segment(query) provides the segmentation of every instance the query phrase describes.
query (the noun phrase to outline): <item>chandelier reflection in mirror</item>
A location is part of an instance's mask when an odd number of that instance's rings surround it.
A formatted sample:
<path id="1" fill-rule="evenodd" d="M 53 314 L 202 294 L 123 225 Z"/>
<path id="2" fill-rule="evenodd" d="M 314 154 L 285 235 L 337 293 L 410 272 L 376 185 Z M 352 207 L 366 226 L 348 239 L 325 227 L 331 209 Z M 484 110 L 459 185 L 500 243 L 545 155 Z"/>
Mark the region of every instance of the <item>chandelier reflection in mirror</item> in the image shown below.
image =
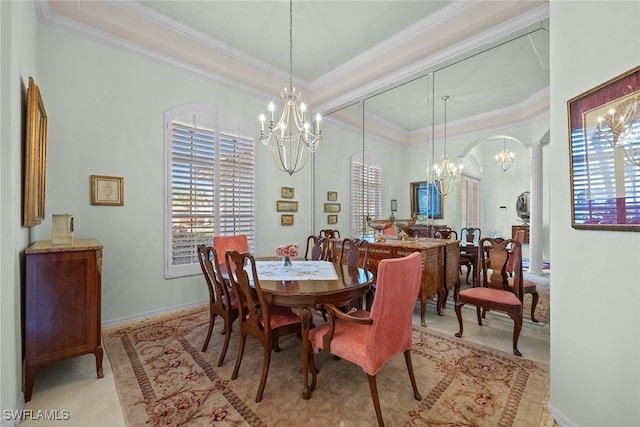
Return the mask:
<path id="1" fill-rule="evenodd" d="M 448 195 L 453 189 L 455 185 L 462 177 L 462 165 L 457 165 L 452 162 L 449 157 L 446 150 L 446 136 L 447 102 L 449 96 L 444 95 L 442 99 L 444 102 L 444 149 L 443 154 L 441 157 L 439 165 L 434 165 L 434 180 L 439 181 L 439 185 L 436 186 L 439 193 L 444 196 Z"/>
<path id="2" fill-rule="evenodd" d="M 497 163 L 501 168 L 505 173 L 508 170 L 512 163 L 515 156 L 514 154 L 506 149 L 506 140 L 507 139 L 503 138 L 503 150 L 494 157 Z"/>
<path id="3" fill-rule="evenodd" d="M 596 137 L 599 141 L 607 143 L 614 149 L 614 153 L 621 153 L 624 163 L 635 166 L 640 167 L 640 96 L 636 95 L 616 106 L 610 108 L 606 115 L 598 117 L 598 124 L 596 133 Z"/>
<path id="4" fill-rule="evenodd" d="M 274 120 L 275 106 L 272 101 L 269 105 L 270 118 L 269 122 L 268 133 L 265 135 L 265 114 L 260 115 L 261 127 L 259 140 L 270 149 L 275 162 L 279 169 L 291 175 L 303 169 L 311 153 L 315 152 L 322 138 L 320 127 L 321 115 L 317 114 L 312 130 L 306 116 L 306 107 L 302 100 L 302 94 L 294 88 L 292 83 L 293 67 L 292 53 L 293 47 L 292 0 L 290 0 L 290 16 L 289 23 L 290 49 L 289 88 L 285 87 L 281 95 L 284 102 L 282 115 L 276 124 Z"/>

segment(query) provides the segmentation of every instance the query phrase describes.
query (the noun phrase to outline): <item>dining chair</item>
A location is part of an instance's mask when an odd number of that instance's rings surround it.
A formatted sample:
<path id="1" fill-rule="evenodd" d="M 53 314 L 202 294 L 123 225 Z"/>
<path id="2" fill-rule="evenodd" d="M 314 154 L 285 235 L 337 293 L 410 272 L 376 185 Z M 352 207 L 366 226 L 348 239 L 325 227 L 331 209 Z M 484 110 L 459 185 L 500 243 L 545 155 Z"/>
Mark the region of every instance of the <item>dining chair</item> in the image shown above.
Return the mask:
<path id="1" fill-rule="evenodd" d="M 215 235 L 213 238 L 213 245 L 216 249 L 218 261 L 219 265 L 226 271 L 225 262 L 225 252 L 228 250 L 236 250 L 241 253 L 249 251 L 247 235 L 238 234 L 236 235 Z"/>
<path id="2" fill-rule="evenodd" d="M 469 284 L 469 277 L 474 278 L 473 271 L 475 263 L 475 252 L 471 253 L 464 249 L 468 246 L 475 248 L 478 247 L 481 236 L 481 229 L 472 227 L 461 228 L 460 237 L 461 244 L 460 267 L 460 274 L 462 274 L 462 267 L 464 266 L 467 272 L 466 277 L 466 283 Z"/>
<path id="3" fill-rule="evenodd" d="M 529 294 L 532 296 L 531 313 L 531 320 L 536 323 L 540 322 L 535 318 L 535 310 L 539 300 L 539 295 L 537 291 L 537 286 L 535 282 L 524 278 L 522 279 L 523 285 L 523 295 Z M 516 263 L 518 258 L 522 264 L 522 257 L 513 256 L 507 261 L 506 270 L 509 276 L 508 281 L 510 286 L 514 286 L 514 271 L 516 268 Z M 525 230 L 518 230 L 513 238 L 521 244 L 518 246 L 513 246 L 511 250 L 512 252 L 518 252 L 521 248 L 522 243 L 523 245 Z M 522 269 L 521 264 L 519 268 Z"/>
<path id="4" fill-rule="evenodd" d="M 438 229 L 435 233 L 435 238 L 439 239 L 458 240 L 457 232 L 447 227 L 448 228 L 444 228 Z"/>
<path id="5" fill-rule="evenodd" d="M 217 366 L 219 367 L 223 364 L 230 340 L 232 329 L 232 325 L 239 315 L 238 305 L 233 289 L 229 288 L 222 275 L 214 247 L 203 245 L 202 244 L 197 246 L 198 259 L 209 291 L 209 313 L 210 315 L 208 331 L 204 344 L 202 348 L 202 352 L 206 351 L 211 337 L 216 315 L 221 317 L 224 323 L 224 327 L 222 332 L 225 336 L 223 347 Z"/>
<path id="6" fill-rule="evenodd" d="M 341 238 L 339 230 L 333 229 L 324 229 L 319 232 L 318 236 L 329 238 L 331 239 L 336 238 Z"/>
<path id="7" fill-rule="evenodd" d="M 311 235 L 307 237 L 307 242 L 304 256 L 305 260 L 311 260 L 315 261 L 320 260 L 327 260 L 329 253 L 329 238 L 322 236 Z"/>
<path id="8" fill-rule="evenodd" d="M 236 250 L 226 251 L 225 260 L 227 271 L 235 270 L 235 274 L 229 275 L 231 283 L 236 294 L 239 308 L 244 315 L 240 317 L 239 326 L 240 340 L 236 362 L 231 378 L 233 381 L 237 378 L 244 352 L 246 339 L 249 334 L 262 344 L 263 350 L 263 365 L 261 378 L 255 401 L 259 403 L 262 399 L 268 374 L 272 351 L 279 352 L 278 337 L 294 333 L 301 334 L 301 319 L 287 307 L 278 306 L 266 303 L 259 281 L 254 257 L 247 252 L 241 253 Z"/>
<path id="9" fill-rule="evenodd" d="M 366 269 L 367 265 L 369 248 L 369 243 L 366 239 L 352 238 L 342 239 L 342 245 L 339 252 L 338 258 L 335 262 L 342 264 L 346 264 L 350 267 L 357 267 Z M 344 304 L 336 304 L 346 312 L 353 308 L 362 309 L 362 298 L 358 298 L 350 301 L 344 301 Z M 372 285 L 367 295 L 366 298 L 371 300 L 372 296 L 368 294 L 375 291 L 375 285 Z"/>
<path id="10" fill-rule="evenodd" d="M 394 355 L 403 352 L 415 400 L 422 400 L 418 391 L 411 359 L 412 333 L 412 324 L 413 314 L 422 276 L 422 257 L 419 251 L 405 257 L 380 260 L 377 272 L 377 291 L 370 311 L 360 310 L 347 315 L 330 303 L 326 305 L 329 316 L 329 321 L 310 330 L 309 335 L 312 350 L 310 356 L 312 379 L 311 389 L 315 388 L 318 373 L 313 356 L 324 350 L 339 358 L 353 363 L 360 367 L 367 375 L 374 407 L 379 426 L 384 426 L 377 389 L 376 375 L 385 363 Z"/>
<path id="11" fill-rule="evenodd" d="M 522 356 L 517 347 L 519 337 L 522 326 L 523 309 L 522 298 L 523 294 L 522 269 L 520 243 L 513 239 L 505 240 L 501 238 L 494 239 L 490 238 L 481 238 L 478 250 L 478 260 L 476 266 L 476 277 L 473 287 L 459 292 L 455 305 L 455 309 L 459 325 L 459 331 L 454 336 L 461 337 L 463 333 L 462 307 L 468 303 L 476 306 L 478 324 L 482 327 L 482 315 L 481 310 L 495 310 L 505 312 L 514 320 L 513 339 L 513 353 L 517 356 Z M 514 286 L 509 286 L 506 266 L 510 256 L 515 258 Z M 518 247 L 517 251 L 509 250 L 514 246 Z"/>

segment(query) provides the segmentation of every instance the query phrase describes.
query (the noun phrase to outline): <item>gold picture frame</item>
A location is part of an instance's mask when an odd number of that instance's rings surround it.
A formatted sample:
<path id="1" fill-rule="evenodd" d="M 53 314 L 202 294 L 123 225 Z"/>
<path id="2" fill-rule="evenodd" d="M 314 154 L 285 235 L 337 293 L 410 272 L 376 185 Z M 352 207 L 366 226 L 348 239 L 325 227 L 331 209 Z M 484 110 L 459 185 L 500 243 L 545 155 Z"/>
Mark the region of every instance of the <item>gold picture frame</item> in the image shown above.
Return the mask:
<path id="1" fill-rule="evenodd" d="M 334 191 L 329 191 L 327 194 L 327 200 L 331 202 L 332 201 L 337 201 L 338 199 L 338 193 Z"/>
<path id="2" fill-rule="evenodd" d="M 341 211 L 341 207 L 340 203 L 325 203 L 324 206 L 324 212 L 327 213 L 338 213 Z"/>
<path id="3" fill-rule="evenodd" d="M 95 175 L 91 175 L 91 205 L 112 206 L 124 206 L 124 181 L 123 177 Z"/>
<path id="4" fill-rule="evenodd" d="M 332 215 L 327 215 L 327 223 L 330 225 L 337 224 L 338 220 L 338 215 L 334 214 L 330 214 Z"/>
<path id="5" fill-rule="evenodd" d="M 294 215 L 292 214 L 282 214 L 281 217 L 281 225 L 284 226 L 290 226 L 294 225 Z"/>
<path id="6" fill-rule="evenodd" d="M 278 200 L 276 206 L 277 212 L 297 212 L 298 210 L 298 201 Z"/>
<path id="7" fill-rule="evenodd" d="M 46 168 L 47 124 L 47 116 L 39 88 L 30 75 L 27 92 L 24 172 L 23 213 L 23 226 L 27 227 L 39 224 L 43 221 L 45 212 Z"/>
<path id="8" fill-rule="evenodd" d="M 281 187 L 281 198 L 289 199 L 293 199 L 294 197 L 294 188 L 292 187 Z"/>

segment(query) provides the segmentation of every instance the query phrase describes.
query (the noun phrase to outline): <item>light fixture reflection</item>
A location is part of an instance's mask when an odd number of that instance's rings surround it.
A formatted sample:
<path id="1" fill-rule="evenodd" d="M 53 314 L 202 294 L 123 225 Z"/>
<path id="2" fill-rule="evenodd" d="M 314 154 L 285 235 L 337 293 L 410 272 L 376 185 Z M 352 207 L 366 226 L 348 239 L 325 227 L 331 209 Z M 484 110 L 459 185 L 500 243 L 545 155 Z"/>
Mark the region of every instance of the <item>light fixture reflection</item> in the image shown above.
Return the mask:
<path id="1" fill-rule="evenodd" d="M 462 176 L 462 165 L 454 164 L 447 153 L 446 148 L 446 130 L 447 108 L 447 101 L 449 97 L 445 95 L 441 98 L 444 102 L 444 151 L 441 157 L 439 165 L 434 165 L 434 180 L 440 181 L 436 187 L 439 193 L 444 196 L 448 195 L 453 189 Z"/>

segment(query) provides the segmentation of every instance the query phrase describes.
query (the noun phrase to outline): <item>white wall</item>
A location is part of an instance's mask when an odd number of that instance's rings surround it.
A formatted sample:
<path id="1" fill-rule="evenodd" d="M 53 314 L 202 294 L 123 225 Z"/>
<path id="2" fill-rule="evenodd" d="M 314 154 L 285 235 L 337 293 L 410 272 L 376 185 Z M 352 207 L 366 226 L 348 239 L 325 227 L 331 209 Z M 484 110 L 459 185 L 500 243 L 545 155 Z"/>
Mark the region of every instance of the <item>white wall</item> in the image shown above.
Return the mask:
<path id="1" fill-rule="evenodd" d="M 21 303 L 21 274 L 23 263 L 23 251 L 29 244 L 29 229 L 21 227 L 22 181 L 22 149 L 24 134 L 26 91 L 30 74 L 34 77 L 38 85 L 40 75 L 36 70 L 37 41 L 36 37 L 37 18 L 34 2 L 0 2 L 0 173 L 0 243 L 0 408 L 4 410 L 21 408 L 23 403 L 22 387 Z M 14 422 L 3 419 L 2 424 Z"/>
<path id="2" fill-rule="evenodd" d="M 567 100 L 640 64 L 640 38 L 638 32 L 640 21 L 640 2 L 588 1 L 552 1 L 550 5 L 551 23 L 551 134 L 550 153 L 552 190 L 551 195 L 553 282 L 551 289 L 551 310 L 553 318 L 551 333 L 551 360 L 550 409 L 562 425 L 593 426 L 640 426 L 640 289 L 638 277 L 638 265 L 640 261 L 640 233 L 579 230 L 571 229 L 568 143 Z"/>

